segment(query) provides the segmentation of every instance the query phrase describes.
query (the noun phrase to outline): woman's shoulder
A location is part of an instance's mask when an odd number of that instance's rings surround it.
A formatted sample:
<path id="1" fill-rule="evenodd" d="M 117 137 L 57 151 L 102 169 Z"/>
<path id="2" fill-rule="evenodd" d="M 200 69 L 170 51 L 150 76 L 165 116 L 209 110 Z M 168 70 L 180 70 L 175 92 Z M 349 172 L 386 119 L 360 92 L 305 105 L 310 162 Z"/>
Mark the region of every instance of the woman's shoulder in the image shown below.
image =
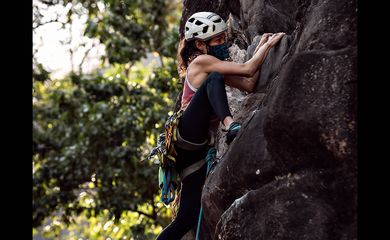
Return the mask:
<path id="1" fill-rule="evenodd" d="M 190 63 L 193 64 L 193 63 L 196 64 L 209 63 L 211 61 L 216 59 L 216 58 L 210 55 L 206 54 L 203 54 L 198 56 Z"/>

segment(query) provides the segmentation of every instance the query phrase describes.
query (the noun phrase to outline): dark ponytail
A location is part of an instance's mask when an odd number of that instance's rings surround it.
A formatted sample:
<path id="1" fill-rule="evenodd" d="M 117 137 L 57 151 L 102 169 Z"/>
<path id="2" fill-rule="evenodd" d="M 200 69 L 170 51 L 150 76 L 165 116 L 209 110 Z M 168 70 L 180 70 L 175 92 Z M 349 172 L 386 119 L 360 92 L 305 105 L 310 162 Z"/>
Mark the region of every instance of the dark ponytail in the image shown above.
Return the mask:
<path id="1" fill-rule="evenodd" d="M 196 47 L 195 42 L 195 40 L 187 41 L 184 39 L 182 39 L 179 44 L 177 57 L 178 61 L 178 71 L 181 81 L 183 82 L 186 72 L 188 66 L 191 61 L 201 54 L 200 50 Z"/>
<path id="2" fill-rule="evenodd" d="M 185 82 L 184 81 L 186 75 L 186 71 L 188 66 L 191 61 L 201 54 L 200 50 L 196 47 L 195 42 L 195 40 L 187 41 L 183 38 L 179 43 L 177 57 L 177 68 L 179 75 L 181 84 Z M 183 92 L 182 90 L 178 95 L 176 99 L 176 101 L 174 109 L 175 112 L 179 110 L 181 107 L 181 100 Z"/>

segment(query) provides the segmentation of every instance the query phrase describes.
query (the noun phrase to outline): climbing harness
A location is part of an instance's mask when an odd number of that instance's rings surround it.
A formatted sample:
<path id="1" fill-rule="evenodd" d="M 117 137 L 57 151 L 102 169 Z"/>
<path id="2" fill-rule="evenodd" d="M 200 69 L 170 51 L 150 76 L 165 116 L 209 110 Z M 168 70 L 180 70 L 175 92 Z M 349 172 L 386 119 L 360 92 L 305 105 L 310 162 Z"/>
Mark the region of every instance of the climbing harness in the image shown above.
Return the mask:
<path id="1" fill-rule="evenodd" d="M 153 148 L 150 153 L 146 159 L 150 160 L 153 157 L 157 155 L 159 162 L 159 175 L 158 173 L 159 186 L 161 190 L 161 195 L 160 200 L 166 205 L 170 204 L 175 198 L 175 192 L 178 186 L 177 175 L 175 168 L 176 159 L 177 153 L 174 147 L 174 144 L 177 140 L 177 131 L 179 119 L 183 111 L 179 111 L 168 117 L 168 118 L 165 124 L 165 131 L 159 135 L 157 142 L 157 147 Z"/>
<path id="2" fill-rule="evenodd" d="M 169 161 L 166 165 L 162 166 L 159 167 L 159 186 L 161 190 L 161 195 L 160 199 L 163 203 L 167 205 L 171 203 L 175 198 L 175 190 L 176 190 L 178 186 L 177 175 L 173 165 L 172 161 Z"/>
<path id="3" fill-rule="evenodd" d="M 175 149 L 175 145 L 185 150 L 191 151 L 201 149 L 207 145 L 208 141 L 198 144 L 190 142 L 182 138 L 179 132 L 178 125 L 182 113 L 182 109 L 168 118 L 165 125 L 165 131 L 159 135 L 157 142 L 157 147 L 153 148 L 146 159 L 149 160 L 153 158 L 151 157 L 157 156 L 159 160 L 159 186 L 161 190 L 161 195 L 160 200 L 166 205 L 168 205 L 175 200 L 176 195 L 176 191 L 179 186 L 178 176 L 179 175 L 181 182 L 192 173 L 200 169 L 203 165 L 207 163 L 206 178 L 209 173 L 216 155 L 216 149 L 213 147 L 209 148 L 206 158 L 194 163 L 186 168 L 178 175 L 175 169 L 177 153 Z M 197 229 L 196 236 L 196 240 L 199 240 L 199 236 L 202 213 L 202 206 L 200 209 Z"/>
<path id="4" fill-rule="evenodd" d="M 146 159 L 148 160 L 157 155 L 159 160 L 159 186 L 161 190 L 161 195 L 160 199 L 165 205 L 169 205 L 174 200 L 176 196 L 175 192 L 179 185 L 178 176 L 175 168 L 177 153 L 175 149 L 175 145 L 183 149 L 191 151 L 201 149 L 207 144 L 207 139 L 205 142 L 198 144 L 187 141 L 181 137 L 178 128 L 179 121 L 183 111 L 181 109 L 168 118 L 165 125 L 165 131 L 159 135 L 157 142 L 157 147 L 153 148 Z M 187 167 L 183 171 L 179 176 L 181 181 L 190 174 L 200 169 L 205 163 L 204 159 L 203 159 Z"/>

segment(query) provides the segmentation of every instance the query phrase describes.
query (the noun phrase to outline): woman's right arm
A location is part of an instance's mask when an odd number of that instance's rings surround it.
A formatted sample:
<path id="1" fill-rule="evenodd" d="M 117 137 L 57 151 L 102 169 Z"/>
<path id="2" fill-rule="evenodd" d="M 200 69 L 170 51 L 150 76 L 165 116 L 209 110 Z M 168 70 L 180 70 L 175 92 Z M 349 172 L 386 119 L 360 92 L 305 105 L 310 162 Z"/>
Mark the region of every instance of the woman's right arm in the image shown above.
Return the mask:
<path id="1" fill-rule="evenodd" d="M 266 42 L 262 45 L 259 44 L 254 52 L 256 52 L 255 53 L 252 58 L 245 63 L 246 64 L 247 64 L 252 77 L 255 74 L 260 67 L 264 61 L 269 51 L 272 47 L 276 45 L 276 43 L 286 34 L 284 33 L 276 33 L 269 38 L 267 42 Z"/>
<path id="2" fill-rule="evenodd" d="M 260 67 L 264 60 L 268 52 L 280 39 L 285 33 L 278 33 L 270 37 L 267 42 L 260 46 L 257 51 L 250 60 L 242 64 L 226 61 L 222 61 L 210 55 L 205 54 L 200 56 L 195 59 L 193 63 L 198 67 L 196 68 L 201 68 L 204 72 L 209 73 L 215 71 L 219 72 L 224 75 L 236 75 L 244 77 L 252 77 L 257 71 Z"/>

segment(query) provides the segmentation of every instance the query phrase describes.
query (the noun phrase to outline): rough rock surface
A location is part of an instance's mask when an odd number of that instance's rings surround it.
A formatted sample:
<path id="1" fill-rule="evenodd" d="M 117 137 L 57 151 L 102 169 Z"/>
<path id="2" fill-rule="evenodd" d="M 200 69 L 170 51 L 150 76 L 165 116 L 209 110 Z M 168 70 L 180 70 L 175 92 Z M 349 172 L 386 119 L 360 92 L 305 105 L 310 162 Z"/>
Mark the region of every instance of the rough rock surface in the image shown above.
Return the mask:
<path id="1" fill-rule="evenodd" d="M 217 233 L 214 239 L 267 239 L 271 240 L 288 239 L 300 239 L 304 240 L 321 239 L 343 239 L 348 232 L 339 231 L 343 216 L 340 215 L 341 206 L 337 206 L 337 200 L 342 200 L 344 185 L 347 183 L 339 179 L 334 181 L 329 173 L 321 171 L 304 171 L 282 177 L 256 190 L 251 190 L 240 198 L 236 199 L 230 207 L 221 215 L 221 220 L 217 226 Z M 333 194 L 337 194 L 337 199 L 333 199 Z"/>
<path id="2" fill-rule="evenodd" d="M 228 23 L 232 57 L 235 62 L 244 62 L 250 58 L 262 34 L 268 32 L 286 32 L 286 36 L 269 53 L 264 62 L 255 92 L 249 94 L 227 87 L 229 103 L 235 119 L 243 123 L 243 128 L 229 147 L 224 142 L 225 134 L 220 131 L 217 138 L 218 158 L 205 184 L 202 195 L 203 215 L 201 234 L 203 239 L 331 239 L 342 240 L 357 239 L 357 152 L 356 116 L 357 90 L 357 1 L 345 0 L 334 1 L 324 0 L 221 0 L 217 1 L 195 0 L 185 0 L 181 29 L 188 16 L 197 11 L 213 11 L 219 13 Z"/>

